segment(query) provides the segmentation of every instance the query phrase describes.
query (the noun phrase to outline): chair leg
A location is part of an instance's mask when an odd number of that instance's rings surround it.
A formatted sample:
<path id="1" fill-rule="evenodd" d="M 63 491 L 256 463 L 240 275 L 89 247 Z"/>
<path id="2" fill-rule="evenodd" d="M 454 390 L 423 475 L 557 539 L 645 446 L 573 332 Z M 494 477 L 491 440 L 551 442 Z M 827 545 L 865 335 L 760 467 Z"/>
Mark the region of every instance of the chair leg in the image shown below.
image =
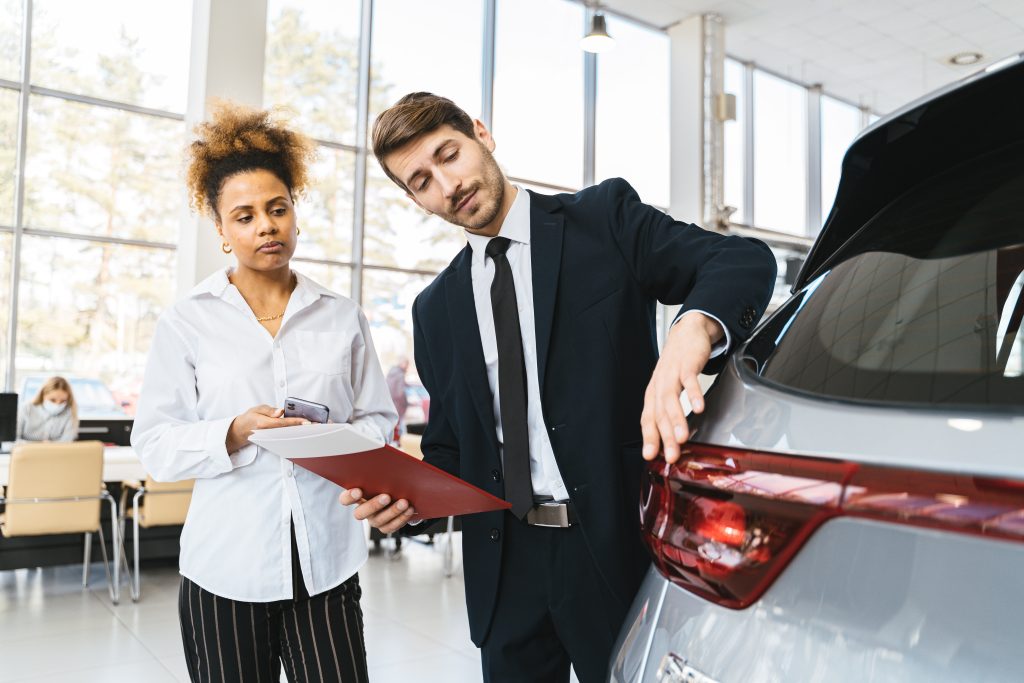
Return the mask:
<path id="1" fill-rule="evenodd" d="M 89 571 L 91 558 L 91 553 L 92 533 L 84 533 L 84 548 L 83 565 L 82 584 L 84 588 L 88 586 Z"/>
<path id="2" fill-rule="evenodd" d="M 118 600 L 116 598 L 114 592 L 113 583 L 108 556 L 106 548 L 105 537 L 101 524 L 98 528 L 98 533 L 101 553 L 108 585 L 108 591 L 114 604 L 117 604 Z"/>
<path id="3" fill-rule="evenodd" d="M 133 497 L 133 529 L 134 573 L 132 587 L 132 597 L 133 601 L 138 601 L 141 595 L 140 554 L 140 516 L 139 501 L 141 497 L 145 492 L 144 488 L 138 491 Z"/>
<path id="4" fill-rule="evenodd" d="M 453 539 L 454 517 L 449 515 L 447 523 L 446 543 L 444 561 L 444 573 L 446 578 L 450 578 L 453 573 Z"/>

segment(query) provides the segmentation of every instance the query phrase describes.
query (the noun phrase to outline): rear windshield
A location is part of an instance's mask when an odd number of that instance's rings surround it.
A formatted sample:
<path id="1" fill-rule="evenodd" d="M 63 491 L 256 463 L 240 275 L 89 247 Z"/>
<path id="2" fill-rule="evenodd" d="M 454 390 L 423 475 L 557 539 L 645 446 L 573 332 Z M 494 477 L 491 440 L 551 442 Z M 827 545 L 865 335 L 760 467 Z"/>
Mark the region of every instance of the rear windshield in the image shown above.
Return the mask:
<path id="1" fill-rule="evenodd" d="M 880 212 L 838 252 L 841 261 L 804 288 L 756 335 L 744 352 L 765 379 L 790 388 L 825 396 L 859 401 L 972 407 L 993 406 L 1016 408 L 1024 407 L 1024 341 L 1020 333 L 1024 304 L 1024 148 L 1018 145 L 926 180 Z"/>

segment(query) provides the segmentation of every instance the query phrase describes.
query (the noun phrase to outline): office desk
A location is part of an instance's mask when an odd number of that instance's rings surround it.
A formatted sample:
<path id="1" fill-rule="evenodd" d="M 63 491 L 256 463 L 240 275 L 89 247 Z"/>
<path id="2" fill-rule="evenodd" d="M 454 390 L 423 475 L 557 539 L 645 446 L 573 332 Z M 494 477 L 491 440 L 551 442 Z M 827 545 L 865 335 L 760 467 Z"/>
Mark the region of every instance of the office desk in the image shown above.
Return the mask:
<path id="1" fill-rule="evenodd" d="M 123 446 L 107 446 L 104 450 L 104 457 L 103 478 L 105 482 L 111 483 L 129 480 L 145 480 L 146 474 L 138 458 L 131 447 Z M 10 453 L 0 454 L 0 486 L 6 486 L 8 479 L 8 474 L 10 459 Z"/>

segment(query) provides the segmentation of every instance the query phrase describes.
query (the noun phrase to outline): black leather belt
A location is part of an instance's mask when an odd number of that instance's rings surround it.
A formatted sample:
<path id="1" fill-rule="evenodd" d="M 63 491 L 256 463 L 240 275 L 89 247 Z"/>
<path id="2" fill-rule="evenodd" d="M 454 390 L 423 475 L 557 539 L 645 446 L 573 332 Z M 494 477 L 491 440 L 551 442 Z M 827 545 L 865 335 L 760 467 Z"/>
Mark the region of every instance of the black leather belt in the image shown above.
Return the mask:
<path id="1" fill-rule="evenodd" d="M 579 524 L 572 501 L 556 502 L 551 500 L 538 503 L 528 511 L 525 520 L 529 525 L 546 527 L 565 528 Z"/>

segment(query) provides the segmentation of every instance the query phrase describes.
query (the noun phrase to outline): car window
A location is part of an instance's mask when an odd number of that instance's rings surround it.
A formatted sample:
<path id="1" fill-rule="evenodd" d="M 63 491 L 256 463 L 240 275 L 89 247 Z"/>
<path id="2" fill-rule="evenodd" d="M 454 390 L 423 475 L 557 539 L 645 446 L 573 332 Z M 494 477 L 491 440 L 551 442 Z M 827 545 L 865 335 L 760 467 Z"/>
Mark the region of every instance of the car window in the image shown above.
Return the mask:
<path id="1" fill-rule="evenodd" d="M 1019 161 L 1022 150 L 1019 145 L 928 179 L 883 210 L 844 246 L 845 259 L 807 285 L 760 330 L 744 352 L 763 378 L 786 387 L 823 396 L 862 401 L 933 405 L 1024 407 L 1024 339 L 1021 334 L 1024 300 L 1024 167 Z"/>

